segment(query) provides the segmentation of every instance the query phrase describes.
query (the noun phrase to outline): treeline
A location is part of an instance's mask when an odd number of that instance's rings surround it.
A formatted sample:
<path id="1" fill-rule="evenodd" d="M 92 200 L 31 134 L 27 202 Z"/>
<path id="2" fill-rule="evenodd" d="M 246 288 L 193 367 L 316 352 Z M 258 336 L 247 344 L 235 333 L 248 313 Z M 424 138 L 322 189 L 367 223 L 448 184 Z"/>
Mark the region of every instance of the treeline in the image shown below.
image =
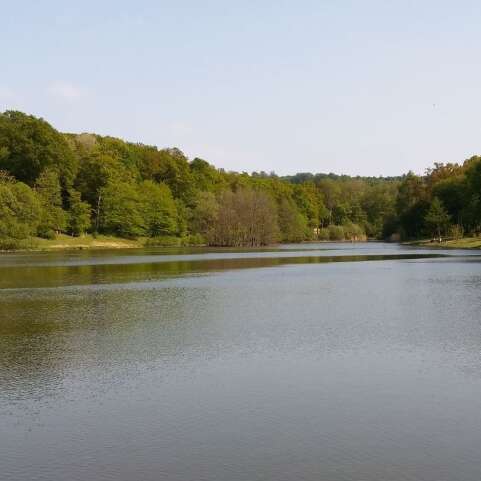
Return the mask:
<path id="1" fill-rule="evenodd" d="M 459 238 L 466 234 L 478 235 L 481 230 L 481 157 L 473 156 L 462 164 L 452 163 L 445 164 L 435 163 L 433 168 L 427 169 L 425 176 L 417 176 L 412 173 L 407 174 L 401 181 L 396 198 L 396 214 L 392 219 L 386 218 L 384 230 L 385 235 L 397 233 L 404 239 L 410 239 L 430 236 Z"/>
<path id="2" fill-rule="evenodd" d="M 337 176 L 333 174 L 302 174 L 281 178 L 274 174 L 226 172 L 199 158 L 189 160 L 178 148 L 160 149 L 154 146 L 124 142 L 120 139 L 92 134 L 62 134 L 43 120 L 14 110 L 0 114 L 0 248 L 15 248 L 27 245 L 33 237 L 51 238 L 60 233 L 76 236 L 99 233 L 129 238 L 147 238 L 151 244 L 206 244 L 218 246 L 261 246 L 281 241 L 294 242 L 309 240 L 360 240 L 366 238 L 384 238 L 396 233 L 405 238 L 452 232 L 469 232 L 479 230 L 480 220 L 479 200 L 481 163 L 479 158 L 470 159 L 463 166 L 438 164 L 422 178 L 409 174 L 401 178 L 385 178 Z"/>

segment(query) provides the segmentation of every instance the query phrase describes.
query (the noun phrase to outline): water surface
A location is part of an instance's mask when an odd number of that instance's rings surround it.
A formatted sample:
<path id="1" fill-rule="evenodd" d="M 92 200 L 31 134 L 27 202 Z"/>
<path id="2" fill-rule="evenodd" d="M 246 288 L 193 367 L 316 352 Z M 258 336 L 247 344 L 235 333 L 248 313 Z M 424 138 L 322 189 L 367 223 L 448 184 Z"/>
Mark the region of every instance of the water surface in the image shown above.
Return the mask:
<path id="1" fill-rule="evenodd" d="M 0 256 L 0 464 L 2 480 L 91 480 L 246 480 L 417 480 L 481 480 L 480 452 L 481 440 L 481 263 L 477 252 L 418 249 L 379 243 L 360 244 L 306 244 L 251 251 L 201 249 L 14 254 Z"/>

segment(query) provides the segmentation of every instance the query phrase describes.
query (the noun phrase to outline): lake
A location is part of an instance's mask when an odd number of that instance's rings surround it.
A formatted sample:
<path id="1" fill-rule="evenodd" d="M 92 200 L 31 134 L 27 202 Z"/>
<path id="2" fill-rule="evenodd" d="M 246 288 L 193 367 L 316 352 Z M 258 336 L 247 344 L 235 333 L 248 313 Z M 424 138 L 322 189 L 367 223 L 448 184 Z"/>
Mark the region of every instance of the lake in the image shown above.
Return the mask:
<path id="1" fill-rule="evenodd" d="M 260 250 L 166 249 L 0 254 L 0 478 L 4 481 L 107 481 L 218 481 L 296 480 L 359 481 L 479 481 L 481 477 L 481 258 L 476 251 L 422 249 L 382 243 L 289 245 Z"/>

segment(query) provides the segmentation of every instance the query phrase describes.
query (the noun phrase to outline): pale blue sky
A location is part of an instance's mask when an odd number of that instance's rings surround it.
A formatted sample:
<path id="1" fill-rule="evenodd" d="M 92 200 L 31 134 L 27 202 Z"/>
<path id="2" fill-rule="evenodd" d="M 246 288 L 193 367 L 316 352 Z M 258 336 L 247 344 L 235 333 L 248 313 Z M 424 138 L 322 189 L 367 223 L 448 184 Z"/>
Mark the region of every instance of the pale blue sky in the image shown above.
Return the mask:
<path id="1" fill-rule="evenodd" d="M 367 1 L 156 1 L 88 0 L 79 2 L 45 0 L 8 2 L 1 0 L 0 109 L 18 109 L 44 117 L 60 130 L 75 132 L 93 131 L 160 146 L 179 146 L 189 157 L 200 156 L 220 167 L 236 170 L 273 170 L 281 174 L 305 171 L 373 175 L 395 175 L 411 170 L 421 172 L 434 161 L 459 161 L 481 150 L 481 1 Z"/>

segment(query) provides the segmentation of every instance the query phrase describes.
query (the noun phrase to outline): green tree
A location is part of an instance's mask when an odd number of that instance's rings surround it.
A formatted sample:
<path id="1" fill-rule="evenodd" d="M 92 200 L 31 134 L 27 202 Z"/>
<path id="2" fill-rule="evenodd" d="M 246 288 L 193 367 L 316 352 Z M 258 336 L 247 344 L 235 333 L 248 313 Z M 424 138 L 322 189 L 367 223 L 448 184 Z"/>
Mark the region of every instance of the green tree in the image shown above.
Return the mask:
<path id="1" fill-rule="evenodd" d="M 141 204 L 141 209 L 144 220 L 147 235 L 152 236 L 171 236 L 176 234 L 178 229 L 177 216 L 177 208 L 171 192 L 167 185 L 154 183 L 153 181 L 144 181 L 139 187 L 139 197 Z"/>
<path id="2" fill-rule="evenodd" d="M 465 211 L 469 224 L 470 229 L 478 232 L 481 228 L 481 156 L 474 156 L 465 162 L 466 173 L 465 173 L 469 199 L 466 203 Z"/>
<path id="3" fill-rule="evenodd" d="M 410 172 L 409 172 L 400 184 L 396 202 L 396 209 L 403 237 L 410 238 L 420 237 L 423 233 L 425 228 L 425 219 L 429 206 L 429 196 L 423 179 Z"/>
<path id="4" fill-rule="evenodd" d="M 361 204 L 363 210 L 366 216 L 365 226 L 367 235 L 372 238 L 383 238 L 385 225 L 395 217 L 395 204 L 397 191 L 398 187 L 397 183 L 391 182 L 383 182 L 369 185 L 362 197 Z"/>
<path id="5" fill-rule="evenodd" d="M 425 217 L 425 220 L 428 226 L 436 233 L 438 238 L 441 242 L 441 232 L 448 226 L 450 221 L 450 217 L 439 198 L 434 197 L 432 201 L 429 209 Z"/>
<path id="6" fill-rule="evenodd" d="M 194 158 L 190 164 L 190 168 L 194 185 L 197 190 L 209 192 L 217 192 L 227 187 L 227 184 L 221 173 L 213 166 L 203 159 L 198 158 Z"/>
<path id="7" fill-rule="evenodd" d="M 109 182 L 102 192 L 101 229 L 106 232 L 117 235 L 121 237 L 132 238 L 145 235 L 147 231 L 147 226 L 142 211 L 142 203 L 138 188 L 135 184 L 126 182 Z"/>
<path id="8" fill-rule="evenodd" d="M 23 241 L 36 234 L 37 228 L 40 222 L 41 208 L 40 203 L 35 193 L 30 187 L 23 183 L 17 182 L 5 175 L 0 175 L 0 249 L 5 248 L 15 248 L 19 246 L 19 241 Z"/>
<path id="9" fill-rule="evenodd" d="M 206 238 L 211 237 L 211 233 L 218 219 L 219 211 L 219 205 L 214 194 L 210 192 L 199 192 L 196 197 L 194 206 L 191 212 L 190 225 L 192 233 L 196 234 L 200 234 Z"/>
<path id="10" fill-rule="evenodd" d="M 191 204 L 194 198 L 195 187 L 192 175 L 188 161 L 185 155 L 177 148 L 159 150 L 159 159 L 157 169 L 153 175 L 153 180 L 160 182 L 165 182 L 171 190 L 175 199 L 180 199 L 188 205 Z"/>
<path id="11" fill-rule="evenodd" d="M 283 198 L 280 203 L 278 209 L 279 226 L 282 240 L 286 242 L 299 242 L 309 237 L 310 237 L 306 219 L 298 210 L 296 204 L 291 199 Z"/>
<path id="12" fill-rule="evenodd" d="M 294 185 L 292 197 L 301 213 L 307 220 L 308 225 L 311 231 L 318 228 L 328 218 L 330 214 L 324 204 L 319 191 L 311 181 L 306 183 L 298 184 Z"/>
<path id="13" fill-rule="evenodd" d="M 174 200 L 175 202 L 177 213 L 177 224 L 178 228 L 177 232 L 180 237 L 182 237 L 186 235 L 188 231 L 189 226 L 188 221 L 191 215 L 191 208 L 187 206 L 185 202 L 182 199 L 178 198 Z"/>
<path id="14" fill-rule="evenodd" d="M 69 192 L 69 204 L 70 206 L 68 214 L 68 225 L 69 231 L 72 235 L 77 236 L 83 235 L 91 226 L 91 206 L 86 202 L 82 201 L 80 192 L 71 189 Z"/>
<path id="15" fill-rule="evenodd" d="M 7 111 L 0 115 L 0 169 L 6 170 L 18 180 L 33 186 L 42 172 L 47 168 L 54 169 L 58 172 L 61 183 L 66 188 L 71 185 L 76 174 L 77 166 L 76 158 L 62 134 L 56 131 L 52 126 L 42 119 L 16 111 Z"/>
<path id="16" fill-rule="evenodd" d="M 328 224 L 333 223 L 333 219 L 334 211 L 340 202 L 342 198 L 342 194 L 340 186 L 337 182 L 330 178 L 326 178 L 319 181 L 318 184 L 318 188 L 322 194 L 323 202 L 328 212 L 327 220 L 328 218 Z"/>
<path id="17" fill-rule="evenodd" d="M 442 179 L 435 184 L 433 188 L 433 193 L 435 197 L 439 198 L 445 208 L 453 220 L 454 220 L 459 224 L 463 224 L 463 215 L 465 207 L 469 204 L 471 193 L 464 175 L 455 175 L 455 176 Z"/>
<path id="18" fill-rule="evenodd" d="M 88 202 L 92 208 L 93 222 L 96 231 L 98 231 L 100 222 L 100 212 L 102 205 L 102 190 L 106 187 L 108 183 L 135 182 L 135 177 L 133 173 L 128 171 L 119 159 L 99 150 L 98 146 L 94 145 L 89 149 L 81 148 L 79 170 L 74 184 L 76 189 L 81 193 L 82 199 Z"/>
<path id="19" fill-rule="evenodd" d="M 38 228 L 38 235 L 41 237 L 52 238 L 55 234 L 66 230 L 67 222 L 67 217 L 66 213 L 62 208 L 62 201 L 61 188 L 58 174 L 56 170 L 50 169 L 46 169 L 40 175 L 35 185 L 35 189 L 40 200 L 42 208 L 41 221 Z"/>

